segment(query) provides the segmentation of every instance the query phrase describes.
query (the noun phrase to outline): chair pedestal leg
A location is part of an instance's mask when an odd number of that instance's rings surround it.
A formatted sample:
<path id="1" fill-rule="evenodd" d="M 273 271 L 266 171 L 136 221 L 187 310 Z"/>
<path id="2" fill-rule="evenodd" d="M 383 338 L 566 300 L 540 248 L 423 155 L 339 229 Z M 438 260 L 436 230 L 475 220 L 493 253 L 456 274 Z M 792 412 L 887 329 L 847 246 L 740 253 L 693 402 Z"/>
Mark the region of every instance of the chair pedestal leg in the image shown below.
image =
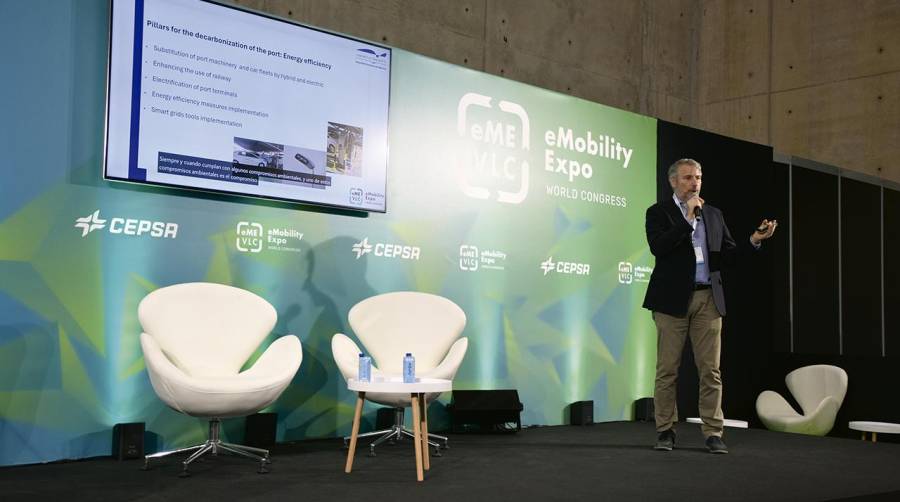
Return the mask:
<path id="1" fill-rule="evenodd" d="M 218 455 L 219 450 L 259 461 L 260 466 L 257 472 L 262 474 L 268 472 L 265 466 L 270 462 L 268 450 L 229 443 L 222 441 L 220 435 L 220 422 L 217 418 L 209 421 L 209 439 L 202 444 L 173 450 L 154 453 L 145 456 L 144 470 L 150 470 L 150 460 L 176 454 L 193 452 L 187 459 L 182 462 L 183 469 L 178 477 L 190 477 L 189 465 L 206 454 Z"/>
<path id="2" fill-rule="evenodd" d="M 414 432 L 404 426 L 404 408 L 395 408 L 395 417 L 394 424 L 391 428 L 387 429 L 359 434 L 357 434 L 357 439 L 375 436 L 379 437 L 369 445 L 369 456 L 372 457 L 376 456 L 375 448 L 387 441 L 398 441 L 404 438 L 414 438 Z M 428 445 L 432 448 L 433 456 L 441 457 L 441 449 L 449 449 L 449 441 L 447 437 L 431 433 L 427 433 Z M 350 435 L 343 438 L 345 448 L 349 447 Z"/>

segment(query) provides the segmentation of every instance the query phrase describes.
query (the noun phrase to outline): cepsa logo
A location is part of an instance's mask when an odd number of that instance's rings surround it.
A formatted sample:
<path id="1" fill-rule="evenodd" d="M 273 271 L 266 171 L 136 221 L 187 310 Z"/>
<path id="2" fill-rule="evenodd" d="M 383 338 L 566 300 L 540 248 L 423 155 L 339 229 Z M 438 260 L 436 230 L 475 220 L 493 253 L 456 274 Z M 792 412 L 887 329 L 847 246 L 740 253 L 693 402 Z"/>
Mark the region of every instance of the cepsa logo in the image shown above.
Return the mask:
<path id="1" fill-rule="evenodd" d="M 85 237 L 93 231 L 106 229 L 110 233 L 137 237 L 146 236 L 154 238 L 169 238 L 173 239 L 177 238 L 178 227 L 177 223 L 118 217 L 106 219 L 101 218 L 99 209 L 84 217 L 76 218 L 74 227 L 82 230 L 81 236 Z"/>
<path id="2" fill-rule="evenodd" d="M 581 275 L 586 276 L 590 274 L 590 264 L 564 261 L 554 261 L 552 256 L 540 264 L 540 267 L 543 272 L 543 276 L 547 276 L 551 272 L 555 272 L 570 275 Z"/>
<path id="3" fill-rule="evenodd" d="M 460 187 L 467 196 L 478 199 L 489 199 L 493 197 L 501 203 L 519 204 L 527 197 L 529 188 L 529 165 L 526 157 L 530 150 L 530 126 L 528 114 L 522 106 L 502 99 L 494 108 L 491 97 L 476 93 L 467 93 L 459 100 L 457 114 L 457 133 L 463 141 L 456 152 L 457 171 Z"/>
<path id="4" fill-rule="evenodd" d="M 370 244 L 367 236 L 361 241 L 352 245 L 352 252 L 356 254 L 356 259 L 360 259 L 363 256 L 371 253 L 378 257 L 411 260 L 419 260 L 421 251 L 418 246 L 411 246 L 399 244 L 377 242 L 379 243 Z"/>

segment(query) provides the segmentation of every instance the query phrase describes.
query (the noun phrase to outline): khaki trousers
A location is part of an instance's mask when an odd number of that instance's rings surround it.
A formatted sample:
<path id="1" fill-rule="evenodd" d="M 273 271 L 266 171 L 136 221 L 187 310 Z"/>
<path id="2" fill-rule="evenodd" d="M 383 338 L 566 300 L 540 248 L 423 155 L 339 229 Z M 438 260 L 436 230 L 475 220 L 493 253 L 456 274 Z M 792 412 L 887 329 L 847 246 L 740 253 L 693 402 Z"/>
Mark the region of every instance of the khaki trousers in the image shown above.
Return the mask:
<path id="1" fill-rule="evenodd" d="M 676 396 L 677 377 L 686 338 L 690 337 L 699 377 L 699 409 L 704 437 L 722 436 L 724 416 L 721 407 L 722 385 L 719 367 L 720 359 L 722 319 L 715 306 L 711 289 L 694 291 L 686 317 L 676 317 L 653 311 L 653 317 L 657 327 L 658 337 L 656 374 L 654 400 L 656 430 L 660 432 L 670 429 L 678 419 Z"/>

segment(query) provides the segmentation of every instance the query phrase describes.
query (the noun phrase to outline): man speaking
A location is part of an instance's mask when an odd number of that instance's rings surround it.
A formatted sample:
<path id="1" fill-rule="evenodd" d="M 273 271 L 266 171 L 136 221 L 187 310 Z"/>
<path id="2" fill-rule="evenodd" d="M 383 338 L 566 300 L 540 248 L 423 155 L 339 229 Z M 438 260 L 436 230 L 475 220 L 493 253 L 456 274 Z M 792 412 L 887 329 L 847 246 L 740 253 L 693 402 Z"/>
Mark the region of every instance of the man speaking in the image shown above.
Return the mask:
<path id="1" fill-rule="evenodd" d="M 668 178 L 673 191 L 672 198 L 657 203 L 646 210 L 646 230 L 649 247 L 656 260 L 643 305 L 651 310 L 658 334 L 657 357 L 654 402 L 656 428 L 658 435 L 655 449 L 669 451 L 675 447 L 674 423 L 678 420 L 676 400 L 676 380 L 686 339 L 690 338 L 699 375 L 699 408 L 707 449 L 713 453 L 728 453 L 727 447 L 722 440 L 724 416 L 721 407 L 722 386 L 719 367 L 720 358 L 722 317 L 726 313 L 721 272 L 722 266 L 733 263 L 738 247 L 725 224 L 721 210 L 704 203 L 699 195 L 702 183 L 701 165 L 693 159 L 680 159 L 669 167 Z M 759 248 L 761 241 L 773 236 L 778 221 L 764 220 L 748 239 L 753 248 Z"/>

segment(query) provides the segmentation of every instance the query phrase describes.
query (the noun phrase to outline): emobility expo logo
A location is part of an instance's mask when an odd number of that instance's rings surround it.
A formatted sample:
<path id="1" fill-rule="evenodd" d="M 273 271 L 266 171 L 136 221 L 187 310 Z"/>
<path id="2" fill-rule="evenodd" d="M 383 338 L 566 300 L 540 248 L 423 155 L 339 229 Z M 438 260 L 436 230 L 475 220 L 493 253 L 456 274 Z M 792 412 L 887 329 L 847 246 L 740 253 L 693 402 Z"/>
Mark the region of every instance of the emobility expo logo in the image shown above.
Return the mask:
<path id="1" fill-rule="evenodd" d="M 365 237 L 362 241 L 353 244 L 351 251 L 356 254 L 355 258 L 359 259 L 363 256 L 371 253 L 375 256 L 382 258 L 413 260 L 419 260 L 421 253 L 421 249 L 417 246 L 412 246 L 401 244 L 377 242 L 373 244 L 369 242 L 369 238 Z"/>
<path id="2" fill-rule="evenodd" d="M 267 230 L 258 222 L 242 221 L 237 224 L 236 231 L 236 247 L 239 252 L 258 253 L 264 249 L 275 251 L 301 252 L 299 244 L 304 234 L 292 228 L 280 227 L 274 227 Z"/>
<path id="3" fill-rule="evenodd" d="M 471 92 L 460 97 L 457 110 L 457 133 L 465 142 L 457 153 L 457 171 L 460 187 L 467 196 L 478 199 L 495 199 L 501 203 L 520 204 L 528 196 L 530 171 L 527 157 L 530 151 L 530 121 L 526 110 L 519 104 L 501 99 L 494 108 L 493 97 Z"/>
<path id="4" fill-rule="evenodd" d="M 462 244 L 459 249 L 459 267 L 461 271 L 474 272 L 480 269 L 501 270 L 505 270 L 506 253 L 502 251 L 493 249 L 479 249 L 476 245 Z"/>
<path id="5" fill-rule="evenodd" d="M 177 223 L 123 217 L 117 216 L 105 219 L 101 217 L 99 208 L 87 216 L 76 218 L 74 226 L 82 231 L 81 237 L 83 238 L 94 231 L 106 229 L 108 233 L 138 237 L 147 236 L 154 238 L 169 238 L 173 239 L 177 238 L 178 227 Z"/>
<path id="6" fill-rule="evenodd" d="M 649 281 L 653 268 L 648 266 L 636 266 L 631 263 L 632 262 L 622 261 L 618 263 L 618 281 L 620 284 L 645 283 L 649 282 Z"/>
<path id="7" fill-rule="evenodd" d="M 562 261 L 554 261 L 551 255 L 548 259 L 540 264 L 540 268 L 543 272 L 543 275 L 546 276 L 551 272 L 569 275 L 579 275 L 586 276 L 590 274 L 590 264 L 585 263 Z"/>

